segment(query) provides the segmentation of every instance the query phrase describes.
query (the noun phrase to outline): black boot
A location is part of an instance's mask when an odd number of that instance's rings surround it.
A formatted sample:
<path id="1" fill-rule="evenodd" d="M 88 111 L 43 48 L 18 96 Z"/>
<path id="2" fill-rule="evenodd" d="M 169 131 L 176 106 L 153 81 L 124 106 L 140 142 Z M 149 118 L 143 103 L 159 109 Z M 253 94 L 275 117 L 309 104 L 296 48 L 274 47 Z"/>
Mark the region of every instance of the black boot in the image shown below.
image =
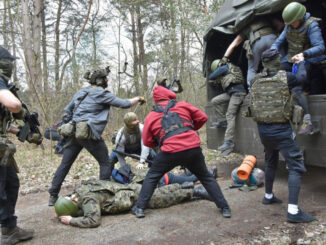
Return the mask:
<path id="1" fill-rule="evenodd" d="M 131 211 L 137 218 L 141 218 L 145 217 L 144 212 L 144 210 L 140 208 L 139 208 L 135 205 L 134 205 L 131 210 Z"/>
<path id="2" fill-rule="evenodd" d="M 58 198 L 58 196 L 56 195 L 50 195 L 49 199 L 48 206 L 54 206 Z"/>
<path id="3" fill-rule="evenodd" d="M 212 201 L 212 199 L 209 195 L 205 188 L 203 187 L 205 186 L 200 186 L 195 188 L 194 187 L 193 193 L 193 197 L 203 199 Z"/>
<path id="4" fill-rule="evenodd" d="M 33 238 L 34 234 L 34 230 L 28 229 L 22 229 L 16 226 L 17 227 L 2 227 L 1 230 L 2 234 L 1 241 L 1 245 L 11 245 L 19 243 L 17 242 L 28 240 Z"/>

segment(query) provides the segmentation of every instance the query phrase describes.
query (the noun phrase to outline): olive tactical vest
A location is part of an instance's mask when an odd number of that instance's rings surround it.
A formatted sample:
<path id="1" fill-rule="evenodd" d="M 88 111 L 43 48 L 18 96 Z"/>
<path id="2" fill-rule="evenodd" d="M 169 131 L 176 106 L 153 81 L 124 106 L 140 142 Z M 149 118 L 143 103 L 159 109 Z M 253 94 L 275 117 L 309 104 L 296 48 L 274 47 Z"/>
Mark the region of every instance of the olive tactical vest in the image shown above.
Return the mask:
<path id="1" fill-rule="evenodd" d="M 253 118 L 253 119 L 259 123 L 271 124 L 272 123 L 285 123 L 289 121 L 292 115 L 294 105 L 293 100 L 288 87 L 287 80 L 287 76 L 285 71 L 279 71 L 277 74 L 271 77 L 264 77 L 268 73 L 263 73 L 257 74 L 253 80 L 253 83 L 251 89 L 251 99 L 250 106 Z"/>
<path id="2" fill-rule="evenodd" d="M 239 84 L 244 83 L 244 78 L 241 69 L 237 66 L 236 66 L 231 63 L 227 63 L 228 67 L 229 67 L 229 71 L 227 75 L 221 77 L 220 80 L 222 87 L 224 91 L 229 87 L 231 83 L 234 84 Z"/>
<path id="3" fill-rule="evenodd" d="M 302 26 L 297 29 L 293 28 L 287 28 L 286 36 L 288 44 L 288 62 L 292 63 L 292 62 L 291 58 L 295 55 L 301 53 L 312 46 L 310 42 L 309 37 L 307 34 L 310 24 L 315 21 L 319 21 L 321 19 L 313 17 L 309 17 L 308 20 L 306 20 Z"/>
<path id="4" fill-rule="evenodd" d="M 126 141 L 125 142 L 125 149 L 131 151 L 136 150 L 140 148 L 141 148 L 141 134 L 139 128 L 139 126 L 137 132 L 133 133 L 129 133 L 125 126 L 123 132 Z"/>
<path id="5" fill-rule="evenodd" d="M 8 110 L 8 109 L 4 107 L 4 106 L 0 104 L 0 135 L 2 134 L 6 134 L 7 127 L 9 122 L 10 122 L 11 118 L 11 114 Z"/>

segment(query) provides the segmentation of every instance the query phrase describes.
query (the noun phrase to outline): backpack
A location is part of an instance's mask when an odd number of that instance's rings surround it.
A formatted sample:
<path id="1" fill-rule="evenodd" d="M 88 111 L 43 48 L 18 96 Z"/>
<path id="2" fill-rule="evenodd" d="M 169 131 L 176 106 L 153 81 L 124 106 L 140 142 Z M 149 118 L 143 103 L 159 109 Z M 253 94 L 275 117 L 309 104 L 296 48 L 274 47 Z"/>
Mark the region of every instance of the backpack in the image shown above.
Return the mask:
<path id="1" fill-rule="evenodd" d="M 159 146 L 160 147 L 166 139 L 175 135 L 191 130 L 193 130 L 193 127 L 188 127 L 184 126 L 184 122 L 187 122 L 193 125 L 192 122 L 188 121 L 189 120 L 184 120 L 180 117 L 178 113 L 169 111 L 169 109 L 173 108 L 178 102 L 177 100 L 170 100 L 164 109 L 161 105 L 156 105 L 153 107 L 153 111 L 160 113 L 164 112 L 164 114 L 161 120 L 161 124 L 162 126 L 160 131 L 157 137 L 156 136 L 156 140 Z M 165 133 L 165 135 L 161 140 L 161 133 L 163 129 Z"/>

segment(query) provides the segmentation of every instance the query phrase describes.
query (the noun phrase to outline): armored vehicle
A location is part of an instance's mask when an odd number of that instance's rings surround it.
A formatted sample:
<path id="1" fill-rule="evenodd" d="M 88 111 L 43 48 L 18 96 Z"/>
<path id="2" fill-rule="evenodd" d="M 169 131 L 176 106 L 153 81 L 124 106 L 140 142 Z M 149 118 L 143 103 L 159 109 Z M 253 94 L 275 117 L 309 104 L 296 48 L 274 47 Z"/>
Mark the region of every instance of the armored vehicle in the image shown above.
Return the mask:
<path id="1" fill-rule="evenodd" d="M 212 21 L 204 36 L 203 74 L 206 79 L 211 72 L 210 68 L 213 60 L 222 58 L 228 46 L 239 32 L 249 23 L 257 18 L 263 18 L 271 21 L 276 20 L 283 21 L 281 16 L 283 8 L 292 1 L 286 0 L 226 0 Z M 314 68 L 313 77 L 314 88 L 308 97 L 310 110 L 314 127 L 317 132 L 313 135 L 296 135 L 298 141 L 303 151 L 306 165 L 326 167 L 326 80 L 325 78 L 326 64 L 320 64 Z M 258 133 L 256 123 L 250 118 L 246 118 L 240 115 L 241 111 L 237 117 L 235 141 L 235 151 L 245 154 L 252 154 L 257 156 L 257 158 L 262 160 L 264 155 L 263 148 Z M 215 149 L 223 143 L 225 128 L 212 129 L 208 126 L 214 121 L 215 113 L 212 105 L 210 102 L 212 98 L 222 92 L 221 89 L 215 87 L 210 84 L 207 78 L 207 101 L 206 112 L 209 117 L 207 125 L 207 144 L 209 149 Z M 320 26 L 325 40 L 326 28 L 326 0 L 298 0 L 303 3 L 312 16 L 321 18 Z M 241 67 L 245 77 L 247 70 L 247 62 L 245 52 L 241 45 L 235 49 L 230 58 L 233 63 Z M 281 32 L 283 28 L 275 31 Z"/>

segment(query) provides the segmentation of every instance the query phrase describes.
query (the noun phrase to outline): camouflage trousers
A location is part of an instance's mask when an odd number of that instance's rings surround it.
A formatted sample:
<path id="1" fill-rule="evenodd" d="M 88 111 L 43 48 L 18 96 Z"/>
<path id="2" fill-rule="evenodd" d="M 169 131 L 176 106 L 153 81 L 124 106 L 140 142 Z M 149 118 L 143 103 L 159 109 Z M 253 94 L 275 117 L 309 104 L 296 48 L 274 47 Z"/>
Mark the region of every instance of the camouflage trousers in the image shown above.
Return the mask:
<path id="1" fill-rule="evenodd" d="M 244 99 L 246 94 L 242 92 L 234 92 L 231 96 L 226 93 L 221 94 L 215 97 L 211 101 L 215 108 L 217 120 L 218 122 L 227 121 L 227 126 L 224 140 L 229 140 L 233 141 L 234 139 L 235 123 L 237 113 Z"/>

